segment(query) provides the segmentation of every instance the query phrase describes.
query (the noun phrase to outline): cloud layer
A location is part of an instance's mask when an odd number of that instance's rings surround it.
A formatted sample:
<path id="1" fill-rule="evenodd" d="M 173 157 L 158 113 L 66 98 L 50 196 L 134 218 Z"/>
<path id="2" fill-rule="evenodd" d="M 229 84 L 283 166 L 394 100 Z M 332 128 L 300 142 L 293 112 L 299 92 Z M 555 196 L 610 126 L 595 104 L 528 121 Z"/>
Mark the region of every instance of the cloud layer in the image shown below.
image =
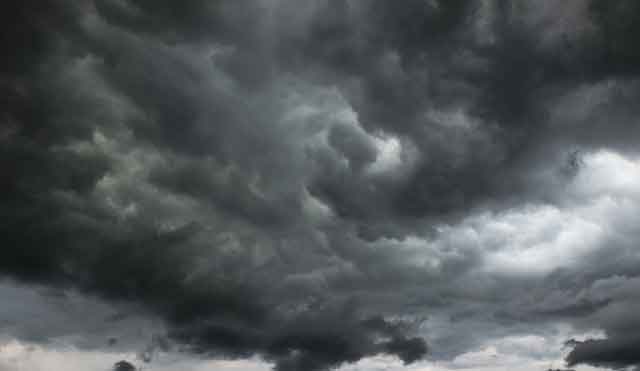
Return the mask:
<path id="1" fill-rule="evenodd" d="M 640 57 L 635 46 L 640 10 L 634 1 L 574 0 L 564 2 L 448 1 L 407 0 L 401 6 L 385 0 L 186 0 L 179 2 L 160 0 L 6 1 L 2 6 L 0 97 L 0 273 L 10 281 L 0 288 L 31 308 L 46 307 L 42 314 L 68 324 L 31 328 L 17 308 L 1 311 L 9 334 L 19 340 L 45 344 L 59 336 L 88 351 L 143 347 L 141 358 L 152 361 L 154 351 L 178 351 L 198 357 L 245 359 L 258 356 L 279 371 L 327 369 L 389 354 L 407 365 L 425 358 L 451 360 L 497 339 L 513 336 L 547 336 L 557 324 L 571 326 L 576 333 L 603 330 L 604 338 L 572 340 L 566 363 L 611 367 L 638 366 L 636 328 L 639 231 L 633 222 L 640 208 L 640 163 L 637 152 Z M 58 304 L 75 301 L 89 302 L 97 311 L 82 314 L 78 325 L 66 322 L 73 310 Z M 126 330 L 132 322 L 154 335 L 148 346 Z M 24 287 L 52 290 L 41 298 Z"/>

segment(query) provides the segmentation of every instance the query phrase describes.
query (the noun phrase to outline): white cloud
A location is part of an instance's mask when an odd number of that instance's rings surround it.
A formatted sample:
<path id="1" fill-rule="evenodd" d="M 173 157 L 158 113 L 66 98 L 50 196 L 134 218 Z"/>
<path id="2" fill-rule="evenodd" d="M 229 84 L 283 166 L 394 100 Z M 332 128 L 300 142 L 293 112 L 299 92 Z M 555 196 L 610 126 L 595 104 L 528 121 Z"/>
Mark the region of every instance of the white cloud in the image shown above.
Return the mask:
<path id="1" fill-rule="evenodd" d="M 544 204 L 532 204 L 499 212 L 484 212 L 470 216 L 458 224 L 440 225 L 436 239 L 424 242 L 424 253 L 451 251 L 482 252 L 484 264 L 481 269 L 489 273 L 500 273 L 522 275 L 544 275 L 558 268 L 576 266 L 591 254 L 605 247 L 607 241 L 614 239 L 624 239 L 626 234 L 634 232 L 629 224 L 640 211 L 640 160 L 609 151 L 601 151 L 584 155 L 583 167 L 565 191 L 570 201 L 562 205 Z"/>
<path id="2" fill-rule="evenodd" d="M 538 335 L 506 336 L 492 341 L 459 355 L 450 361 L 432 361 L 426 360 L 410 365 L 405 365 L 396 358 L 385 356 L 370 357 L 353 364 L 341 366 L 338 371 L 451 371 L 457 370 L 464 371 L 542 371 L 552 368 L 561 368 L 565 367 L 563 359 L 569 349 L 563 345 L 567 338 L 583 339 L 599 335 L 595 333 L 576 333 L 566 326 L 559 326 L 551 333 L 544 336 Z M 588 366 L 578 366 L 573 369 L 580 371 L 594 371 L 599 369 Z"/>
<path id="3" fill-rule="evenodd" d="M 188 359 L 172 354 L 164 354 L 157 360 L 148 364 L 143 364 L 137 359 L 135 354 L 129 353 L 104 352 L 98 351 L 84 351 L 72 348 L 58 349 L 20 342 L 13 340 L 0 345 L 0 371 L 50 371 L 54 370 L 75 371 L 110 371 L 115 363 L 123 359 L 147 371 L 173 371 L 177 370 L 186 371 L 270 371 L 272 366 L 258 359 L 238 360 L 206 360 Z"/>

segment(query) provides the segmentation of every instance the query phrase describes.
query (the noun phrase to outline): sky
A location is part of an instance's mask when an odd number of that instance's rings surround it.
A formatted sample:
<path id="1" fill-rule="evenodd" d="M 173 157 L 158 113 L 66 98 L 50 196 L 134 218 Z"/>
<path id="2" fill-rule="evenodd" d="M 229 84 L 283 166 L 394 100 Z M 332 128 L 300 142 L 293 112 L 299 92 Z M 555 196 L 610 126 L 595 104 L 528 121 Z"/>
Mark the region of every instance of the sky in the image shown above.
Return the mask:
<path id="1" fill-rule="evenodd" d="M 640 48 L 640 3 L 634 0 L 180 0 L 5 0 L 0 8 L 0 371 L 384 371 L 640 371 L 640 226 Z"/>

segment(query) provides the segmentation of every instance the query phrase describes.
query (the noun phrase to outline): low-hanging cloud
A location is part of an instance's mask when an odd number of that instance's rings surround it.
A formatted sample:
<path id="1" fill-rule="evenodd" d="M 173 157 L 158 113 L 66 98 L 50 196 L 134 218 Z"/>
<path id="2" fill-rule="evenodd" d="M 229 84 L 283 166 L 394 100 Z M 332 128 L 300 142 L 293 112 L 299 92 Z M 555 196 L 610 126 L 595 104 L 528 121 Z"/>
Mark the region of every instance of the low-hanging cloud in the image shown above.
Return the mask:
<path id="1" fill-rule="evenodd" d="M 32 0 L 3 3 L 0 46 L 7 56 L 0 64 L 0 172 L 0 274 L 22 283 L 51 286 L 116 303 L 134 303 L 142 314 L 163 322 L 162 342 L 197 356 L 243 358 L 259 355 L 279 370 L 323 370 L 386 353 L 409 365 L 433 351 L 435 357 L 452 357 L 473 347 L 486 334 L 433 336 L 434 344 L 427 344 L 423 317 L 477 321 L 478 329 L 528 319 L 569 322 L 580 328 L 585 318 L 596 318 L 608 339 L 576 341 L 566 361 L 616 367 L 638 364 L 626 352 L 638 343 L 621 330 L 634 320 L 625 314 L 617 323 L 606 313 L 634 298 L 630 293 L 604 295 L 599 286 L 616 275 L 634 282 L 634 259 L 601 259 L 601 244 L 612 243 L 621 258 L 631 243 L 601 231 L 608 209 L 597 192 L 620 194 L 635 203 L 627 188 L 579 188 L 597 161 L 631 168 L 640 134 L 636 122 L 640 58 L 630 42 L 637 31 L 638 8 L 630 1 L 573 0 L 566 5 L 488 1 L 407 1 L 402 7 L 383 0 L 261 1 Z M 495 268 L 508 260 L 509 247 L 540 266 L 530 270 L 514 263 L 512 270 Z M 616 224 L 623 235 L 638 238 L 632 227 Z M 515 237 L 511 226 L 536 236 Z M 555 237 L 546 246 L 537 236 Z M 544 223 L 557 220 L 562 230 Z M 547 246 L 561 246 L 564 255 Z M 592 239 L 570 244 L 581 236 Z M 525 290 L 532 295 L 511 295 Z"/>

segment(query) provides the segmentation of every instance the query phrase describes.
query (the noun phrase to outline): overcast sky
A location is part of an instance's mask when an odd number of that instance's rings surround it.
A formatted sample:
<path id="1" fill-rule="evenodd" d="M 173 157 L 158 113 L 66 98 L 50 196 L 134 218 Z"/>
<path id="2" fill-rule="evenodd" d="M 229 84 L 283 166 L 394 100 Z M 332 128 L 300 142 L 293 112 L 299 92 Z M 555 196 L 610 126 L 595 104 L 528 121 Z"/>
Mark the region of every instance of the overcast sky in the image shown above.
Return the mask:
<path id="1" fill-rule="evenodd" d="M 631 0 L 17 0 L 3 0 L 0 13 L 0 371 L 207 371 L 515 371 L 640 369 L 640 2 Z"/>

